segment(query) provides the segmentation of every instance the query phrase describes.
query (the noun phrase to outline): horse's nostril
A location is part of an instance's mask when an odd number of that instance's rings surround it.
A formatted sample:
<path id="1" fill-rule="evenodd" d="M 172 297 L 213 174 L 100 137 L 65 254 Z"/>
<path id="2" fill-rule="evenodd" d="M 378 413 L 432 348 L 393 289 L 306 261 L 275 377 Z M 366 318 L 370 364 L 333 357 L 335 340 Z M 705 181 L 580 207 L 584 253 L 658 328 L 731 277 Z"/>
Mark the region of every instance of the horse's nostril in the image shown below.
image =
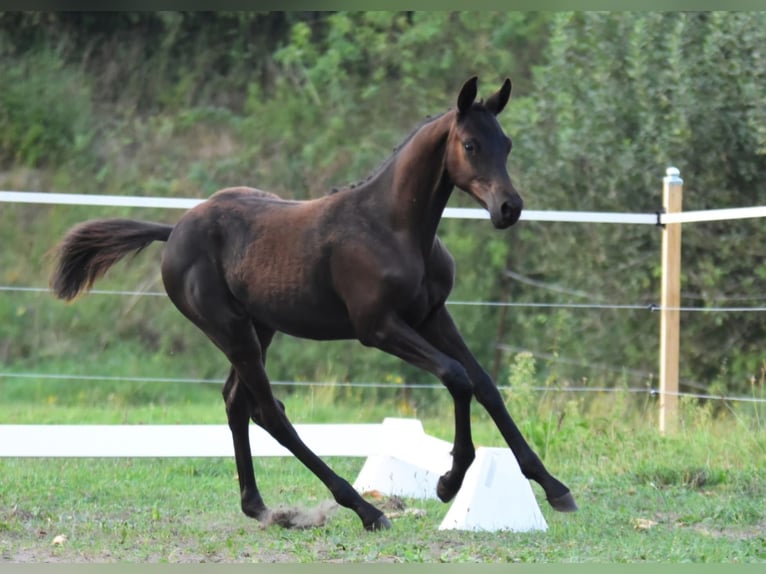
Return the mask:
<path id="1" fill-rule="evenodd" d="M 501 213 L 504 219 L 508 219 L 517 220 L 521 213 L 521 208 L 515 204 L 510 202 L 504 202 L 501 207 Z"/>
<path id="2" fill-rule="evenodd" d="M 520 201 L 505 201 L 500 206 L 500 226 L 505 227 L 515 224 L 520 218 L 522 209 L 522 205 Z"/>

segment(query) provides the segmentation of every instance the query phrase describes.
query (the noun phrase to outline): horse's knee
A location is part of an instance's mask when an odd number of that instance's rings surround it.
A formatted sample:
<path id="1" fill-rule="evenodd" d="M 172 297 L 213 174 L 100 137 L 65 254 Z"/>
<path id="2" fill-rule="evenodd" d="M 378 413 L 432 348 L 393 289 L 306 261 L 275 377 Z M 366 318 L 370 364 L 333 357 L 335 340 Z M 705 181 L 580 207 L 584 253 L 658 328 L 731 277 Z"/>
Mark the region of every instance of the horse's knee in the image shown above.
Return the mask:
<path id="1" fill-rule="evenodd" d="M 439 375 L 439 377 L 452 396 L 454 400 L 470 400 L 473 394 L 473 386 L 469 378 L 466 370 L 461 364 L 456 361 L 450 361 Z"/>

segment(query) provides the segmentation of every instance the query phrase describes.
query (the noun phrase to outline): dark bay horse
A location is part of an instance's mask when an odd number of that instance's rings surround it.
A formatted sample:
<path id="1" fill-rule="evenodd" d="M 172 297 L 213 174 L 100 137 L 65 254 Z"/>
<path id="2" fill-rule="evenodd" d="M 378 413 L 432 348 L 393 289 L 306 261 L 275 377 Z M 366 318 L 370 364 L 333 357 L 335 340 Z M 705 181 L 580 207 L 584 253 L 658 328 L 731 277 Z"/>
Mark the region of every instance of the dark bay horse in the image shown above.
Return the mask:
<path id="1" fill-rule="evenodd" d="M 247 428 L 251 418 L 284 445 L 325 484 L 340 505 L 355 510 L 367 530 L 391 527 L 389 520 L 332 470 L 302 442 L 271 389 L 265 366 L 267 349 L 276 331 L 315 340 L 354 339 L 396 356 L 438 377 L 453 397 L 455 430 L 452 467 L 438 480 L 437 495 L 445 502 L 454 498 L 475 455 L 470 422 L 470 404 L 473 397 L 487 410 L 528 478 L 539 483 L 553 509 L 570 512 L 577 508 L 569 489 L 550 474 L 515 425 L 494 382 L 468 349 L 444 304 L 453 285 L 454 261 L 435 233 L 446 204 L 455 186 L 475 198 L 489 213 L 494 228 L 505 229 L 518 221 L 523 204 L 505 168 L 511 144 L 496 118 L 511 97 L 510 79 L 484 102 L 476 101 L 477 83 L 475 76 L 462 85 L 455 108 L 422 124 L 369 179 L 360 185 L 308 201 L 287 201 L 269 193 L 245 187 L 223 189 L 183 215 L 175 225 L 120 219 L 91 220 L 72 228 L 61 241 L 50 287 L 58 297 L 69 301 L 88 288 L 117 261 L 155 241 L 167 242 L 160 267 L 166 292 L 181 313 L 206 334 L 232 364 L 223 391 L 227 416 L 233 439 L 243 513 L 263 522 L 269 513 L 256 485 Z"/>

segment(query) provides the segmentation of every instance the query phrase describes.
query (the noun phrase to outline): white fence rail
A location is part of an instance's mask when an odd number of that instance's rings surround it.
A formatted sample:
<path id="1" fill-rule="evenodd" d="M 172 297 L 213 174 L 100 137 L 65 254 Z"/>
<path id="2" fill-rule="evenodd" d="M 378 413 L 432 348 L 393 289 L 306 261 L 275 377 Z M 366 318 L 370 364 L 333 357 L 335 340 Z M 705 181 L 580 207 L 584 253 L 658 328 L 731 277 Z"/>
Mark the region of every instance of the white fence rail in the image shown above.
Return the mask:
<path id="1" fill-rule="evenodd" d="M 234 453 L 231 433 L 227 425 L 207 424 L 174 425 L 20 424 L 0 424 L 0 458 L 9 457 L 232 457 Z M 419 420 L 388 418 L 377 424 L 295 424 L 296 430 L 307 445 L 319 456 L 365 457 L 387 455 L 391 456 L 415 450 L 421 457 L 427 451 L 449 452 L 452 444 L 426 434 Z M 263 457 L 293 456 L 261 427 L 249 425 L 252 456 Z"/>
<path id="2" fill-rule="evenodd" d="M 650 213 L 602 212 L 540 210 L 523 210 L 520 220 L 546 222 L 635 224 L 656 225 L 766 217 L 766 206 L 748 207 L 683 212 L 671 214 L 659 212 Z M 181 209 L 190 209 L 202 203 L 205 199 L 79 194 L 14 191 L 0 191 L 0 203 L 15 203 L 61 205 L 123 207 Z M 448 208 L 444 212 L 444 217 L 450 219 L 467 219 L 484 220 L 490 218 L 486 210 L 475 208 Z"/>
<path id="3" fill-rule="evenodd" d="M 676 168 L 668 168 L 663 184 L 663 208 L 655 213 L 622 213 L 524 210 L 521 219 L 528 221 L 555 222 L 635 224 L 661 226 L 663 230 L 662 304 L 656 309 L 660 311 L 660 391 L 660 427 L 663 432 L 673 427 L 678 391 L 678 372 L 680 327 L 678 318 L 680 294 L 680 276 L 681 224 L 688 223 L 766 217 L 766 206 L 681 212 L 682 181 Z M 205 199 L 148 197 L 8 191 L 0 191 L 0 202 L 13 203 L 124 207 L 188 209 L 200 204 Z M 464 208 L 446 208 L 444 218 L 467 219 L 485 219 L 489 217 L 485 210 Z"/>

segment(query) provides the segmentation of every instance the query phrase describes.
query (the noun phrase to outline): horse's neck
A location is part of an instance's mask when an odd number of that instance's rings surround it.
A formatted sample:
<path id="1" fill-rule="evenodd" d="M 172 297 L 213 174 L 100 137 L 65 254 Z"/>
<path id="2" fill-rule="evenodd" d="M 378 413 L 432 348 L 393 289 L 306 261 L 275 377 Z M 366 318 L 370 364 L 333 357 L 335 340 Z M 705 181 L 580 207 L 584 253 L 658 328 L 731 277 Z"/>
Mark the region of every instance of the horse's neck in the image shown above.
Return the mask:
<path id="1" fill-rule="evenodd" d="M 430 250 L 442 214 L 454 186 L 447 176 L 445 166 L 447 139 L 452 119 L 449 113 L 421 128 L 401 150 L 392 164 L 393 174 L 390 192 L 387 194 L 388 206 L 392 224 L 397 230 L 406 232 L 426 249 Z"/>

